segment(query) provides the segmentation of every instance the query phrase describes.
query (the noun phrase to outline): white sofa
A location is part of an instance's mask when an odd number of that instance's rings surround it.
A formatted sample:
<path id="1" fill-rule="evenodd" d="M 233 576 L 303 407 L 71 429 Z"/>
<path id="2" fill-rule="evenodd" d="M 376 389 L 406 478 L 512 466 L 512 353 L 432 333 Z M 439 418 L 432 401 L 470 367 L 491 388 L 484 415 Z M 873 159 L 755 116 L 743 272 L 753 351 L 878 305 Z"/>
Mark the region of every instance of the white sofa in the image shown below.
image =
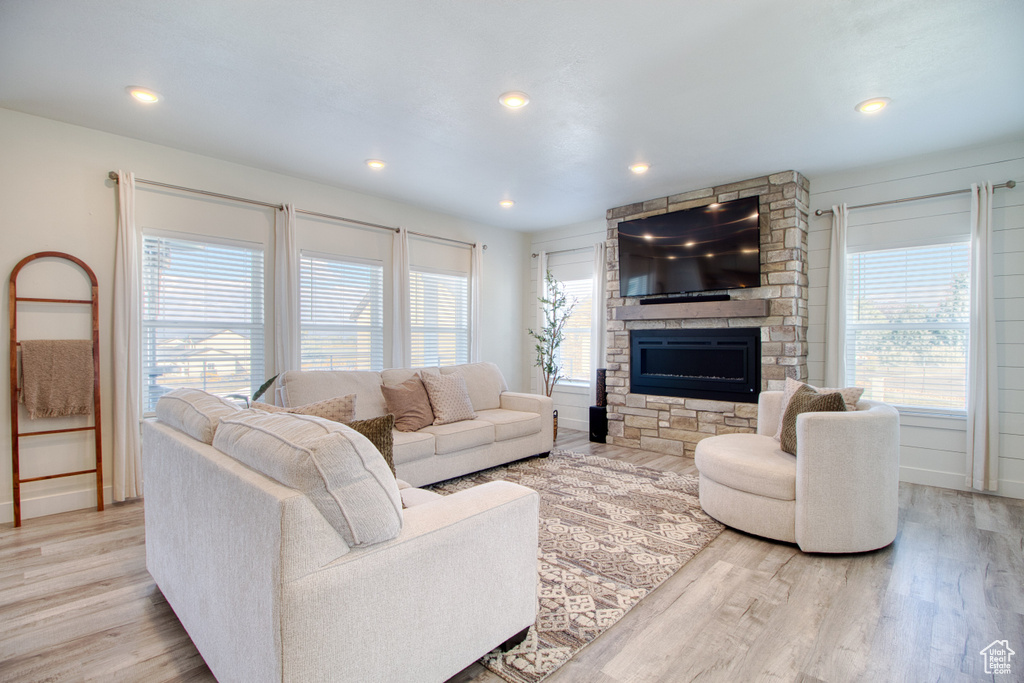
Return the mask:
<path id="1" fill-rule="evenodd" d="M 272 681 L 388 683 L 444 681 L 501 643 L 522 636 L 535 619 L 537 578 L 538 494 L 509 482 L 492 482 L 443 497 L 416 488 L 401 492 L 410 507 L 401 511 L 401 530 L 392 540 L 350 548 L 306 494 L 281 484 L 211 446 L 156 420 L 143 424 L 147 568 L 215 676 L 223 683 Z"/>
<path id="2" fill-rule="evenodd" d="M 855 411 L 806 413 L 796 416 L 797 452 L 795 456 L 781 450 L 780 443 L 772 437 L 779 422 L 783 396 L 782 391 L 767 391 L 759 394 L 757 434 L 727 434 L 703 439 L 696 447 L 695 464 L 699 472 L 699 496 L 703 510 L 726 525 L 760 536 L 797 544 L 804 552 L 845 553 L 874 550 L 890 544 L 897 534 L 899 465 L 899 415 L 891 405 L 861 399 Z"/>
<path id="3" fill-rule="evenodd" d="M 409 369 L 388 369 L 381 372 L 361 371 L 291 371 L 283 373 L 279 380 L 281 401 L 285 407 L 293 407 L 351 394 L 356 394 L 355 419 L 365 419 L 386 414 L 388 409 L 380 386 L 401 384 L 421 371 L 463 376 L 477 419 L 442 425 L 432 425 L 415 432 L 394 431 L 394 462 L 398 478 L 418 487 L 535 455 L 547 454 L 553 446 L 553 402 L 548 396 L 510 392 L 499 368 L 494 363 L 482 362 L 437 368 Z"/>

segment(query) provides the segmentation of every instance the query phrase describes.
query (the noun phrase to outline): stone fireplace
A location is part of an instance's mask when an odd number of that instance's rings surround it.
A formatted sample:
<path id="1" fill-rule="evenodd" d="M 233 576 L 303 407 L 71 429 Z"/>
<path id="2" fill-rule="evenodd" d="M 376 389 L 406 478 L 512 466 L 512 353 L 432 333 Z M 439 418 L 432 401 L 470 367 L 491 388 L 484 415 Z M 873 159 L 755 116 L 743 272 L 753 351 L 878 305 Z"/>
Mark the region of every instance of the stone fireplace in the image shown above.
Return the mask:
<path id="1" fill-rule="evenodd" d="M 807 380 L 807 243 L 809 183 L 800 173 L 789 171 L 734 183 L 697 190 L 612 209 L 607 212 L 607 374 L 609 443 L 671 454 L 692 456 L 697 441 L 716 434 L 756 431 L 756 394 L 765 389 L 781 389 L 787 377 Z M 730 291 L 731 300 L 640 305 L 639 299 L 619 297 L 618 248 L 618 222 L 750 196 L 759 196 L 761 287 Z"/>

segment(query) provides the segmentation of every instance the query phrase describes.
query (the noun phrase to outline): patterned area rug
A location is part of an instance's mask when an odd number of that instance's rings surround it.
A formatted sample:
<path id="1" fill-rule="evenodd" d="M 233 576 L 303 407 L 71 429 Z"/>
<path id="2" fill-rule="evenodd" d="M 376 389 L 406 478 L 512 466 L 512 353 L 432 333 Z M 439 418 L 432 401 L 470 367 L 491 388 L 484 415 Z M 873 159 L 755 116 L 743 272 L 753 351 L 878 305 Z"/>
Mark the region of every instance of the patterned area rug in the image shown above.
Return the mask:
<path id="1" fill-rule="evenodd" d="M 637 466 L 618 460 L 554 450 L 549 458 L 535 458 L 481 472 L 428 487 L 444 495 L 493 480 L 506 480 L 532 488 L 540 493 L 539 604 L 537 621 L 524 642 L 505 654 L 496 649 L 480 660 L 483 665 L 511 683 L 535 683 L 546 677 L 613 624 L 715 538 L 725 527 L 706 515 L 698 504 L 698 478 Z"/>

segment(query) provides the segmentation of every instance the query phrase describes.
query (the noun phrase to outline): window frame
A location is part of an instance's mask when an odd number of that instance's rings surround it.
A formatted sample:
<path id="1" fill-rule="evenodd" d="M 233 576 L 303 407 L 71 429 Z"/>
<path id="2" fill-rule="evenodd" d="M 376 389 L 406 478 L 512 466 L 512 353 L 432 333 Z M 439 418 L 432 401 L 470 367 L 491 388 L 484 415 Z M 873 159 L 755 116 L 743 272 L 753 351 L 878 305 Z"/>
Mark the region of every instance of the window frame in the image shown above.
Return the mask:
<path id="1" fill-rule="evenodd" d="M 370 367 L 362 370 L 375 371 L 382 371 L 385 366 L 385 356 L 388 313 L 385 292 L 384 261 L 379 259 L 346 256 L 340 254 L 315 250 L 300 249 L 299 254 L 298 272 L 299 276 L 299 357 L 300 369 L 307 370 L 303 366 L 303 330 L 305 326 L 303 319 L 303 259 L 307 258 L 361 265 L 374 266 L 380 268 L 380 326 L 370 328 L 361 326 L 327 325 L 317 326 L 324 328 L 333 328 L 346 327 L 350 329 L 361 330 L 367 329 L 371 330 L 371 340 L 375 331 L 379 333 L 380 353 L 380 367 L 374 367 L 373 351 L 371 347 Z"/>
<path id="2" fill-rule="evenodd" d="M 161 325 L 154 325 L 146 318 L 146 238 L 176 240 L 217 246 L 249 249 L 260 254 L 262 261 L 261 271 L 262 281 L 259 287 L 251 286 L 253 300 L 259 300 L 262 324 L 254 323 L 247 324 L 253 332 L 259 331 L 262 336 L 262 367 L 259 372 L 259 378 L 254 375 L 253 383 L 248 389 L 247 396 L 262 384 L 267 376 L 272 353 L 268 353 L 272 320 L 268 313 L 268 287 L 272 286 L 268 277 L 268 247 L 267 242 L 226 237 L 194 232 L 142 227 L 140 231 L 139 254 L 139 363 L 139 410 L 143 418 L 155 417 L 155 401 L 153 410 L 146 410 L 150 386 L 147 382 L 146 364 L 147 354 L 146 346 L 147 330 Z M 185 329 L 186 325 L 169 324 L 161 327 L 181 327 Z"/>
<path id="3" fill-rule="evenodd" d="M 969 235 L 947 235 L 930 239 L 899 241 L 883 245 L 860 245 L 846 249 L 845 277 L 844 326 L 843 352 L 846 361 L 843 386 L 855 386 L 850 356 L 851 328 L 855 330 L 964 330 L 966 339 L 964 372 L 965 404 L 963 408 L 947 406 L 929 406 L 890 402 L 902 414 L 941 418 L 964 419 L 966 415 L 966 404 L 969 378 L 968 369 L 970 342 L 970 265 L 973 246 Z M 958 245 L 967 247 L 967 262 L 968 288 L 967 293 L 968 321 L 958 323 L 945 323 L 940 327 L 927 323 L 899 323 L 890 325 L 863 323 L 851 323 L 851 309 L 850 305 L 851 291 L 851 258 L 864 253 L 892 252 L 931 247 L 948 246 Z"/>
<path id="4" fill-rule="evenodd" d="M 414 322 L 415 308 L 413 298 L 413 275 L 419 273 L 457 277 L 465 279 L 465 342 L 462 357 L 457 350 L 455 359 L 452 365 L 456 365 L 468 363 L 470 354 L 471 300 L 471 276 L 469 272 L 446 269 L 410 265 L 408 271 L 408 286 L 409 318 L 408 322 L 409 338 L 409 356 L 413 367 L 435 367 L 431 365 L 419 365 L 413 357 L 414 333 L 417 328 Z M 438 331 L 454 330 L 459 335 L 459 328 L 444 328 L 436 327 Z"/>

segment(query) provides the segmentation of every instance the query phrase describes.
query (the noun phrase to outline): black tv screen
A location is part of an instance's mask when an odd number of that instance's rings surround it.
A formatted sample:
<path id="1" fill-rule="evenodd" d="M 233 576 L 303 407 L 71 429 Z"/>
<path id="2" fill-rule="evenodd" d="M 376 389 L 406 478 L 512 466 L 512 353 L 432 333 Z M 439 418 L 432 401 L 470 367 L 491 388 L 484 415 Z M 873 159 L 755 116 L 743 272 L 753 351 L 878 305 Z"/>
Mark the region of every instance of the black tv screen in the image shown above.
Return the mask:
<path id="1" fill-rule="evenodd" d="M 755 196 L 623 222 L 618 224 L 620 297 L 631 297 L 727 290 L 760 286 L 759 229 L 759 198 Z"/>

